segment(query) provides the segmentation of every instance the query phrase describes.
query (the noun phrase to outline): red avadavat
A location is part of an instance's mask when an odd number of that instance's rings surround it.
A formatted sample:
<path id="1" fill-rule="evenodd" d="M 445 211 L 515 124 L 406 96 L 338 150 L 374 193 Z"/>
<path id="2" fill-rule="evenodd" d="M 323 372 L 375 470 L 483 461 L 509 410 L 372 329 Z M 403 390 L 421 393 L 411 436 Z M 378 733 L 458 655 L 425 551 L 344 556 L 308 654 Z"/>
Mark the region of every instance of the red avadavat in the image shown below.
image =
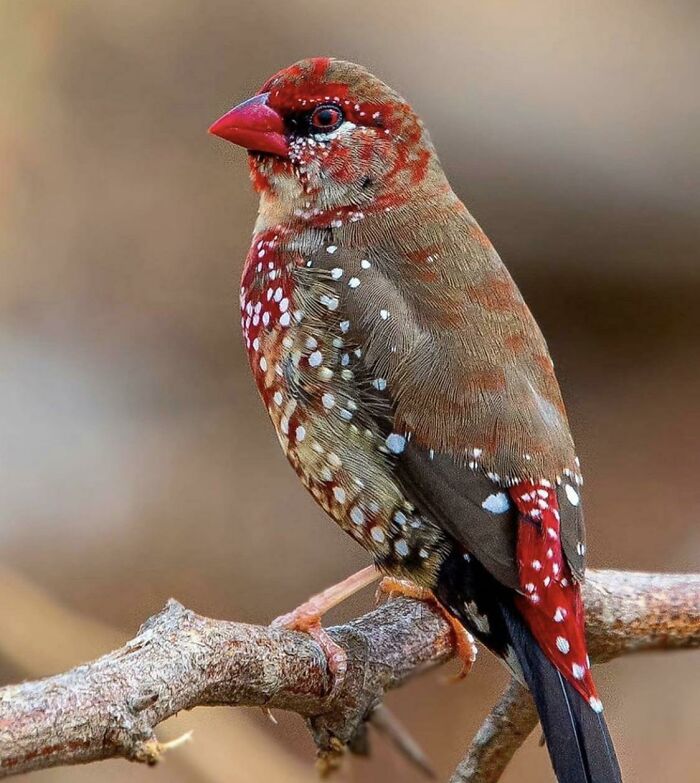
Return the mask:
<path id="1" fill-rule="evenodd" d="M 297 63 L 269 79 L 258 94 L 217 120 L 210 132 L 248 148 L 253 183 L 260 196 L 260 209 L 240 288 L 242 326 L 252 371 L 285 453 L 311 494 L 338 524 L 371 553 L 379 570 L 432 591 L 440 605 L 492 650 L 533 693 L 558 779 L 563 783 L 613 783 L 621 779 L 587 657 L 580 585 L 586 565 L 579 465 L 547 345 L 521 295 L 491 243 L 449 185 L 427 131 L 408 103 L 364 68 L 342 61 L 317 57 Z"/>

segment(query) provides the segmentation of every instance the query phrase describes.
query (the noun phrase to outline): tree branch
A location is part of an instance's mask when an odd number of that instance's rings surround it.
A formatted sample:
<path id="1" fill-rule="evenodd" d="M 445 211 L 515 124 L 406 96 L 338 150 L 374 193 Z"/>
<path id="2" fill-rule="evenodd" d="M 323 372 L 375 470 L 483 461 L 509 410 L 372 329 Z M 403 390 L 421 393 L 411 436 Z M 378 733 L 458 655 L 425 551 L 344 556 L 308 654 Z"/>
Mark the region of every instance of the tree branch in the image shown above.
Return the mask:
<path id="1" fill-rule="evenodd" d="M 362 747 L 366 725 L 387 690 L 399 686 L 410 676 L 447 660 L 452 654 L 451 630 L 441 615 L 426 605 L 402 598 L 392 601 L 350 623 L 328 630 L 332 637 L 348 651 L 348 671 L 341 688 L 329 698 L 329 679 L 322 653 L 311 637 L 294 632 L 203 618 L 174 601 L 142 626 L 136 637 L 121 648 L 97 660 L 56 676 L 0 689 L 0 778 L 56 765 L 84 763 L 114 756 L 154 764 L 168 747 L 158 742 L 154 730 L 157 724 L 181 710 L 203 705 L 257 706 L 295 711 L 306 718 L 321 754 L 330 765 L 345 746 Z M 593 660 L 605 660 L 635 651 L 700 646 L 700 575 L 657 575 L 608 571 L 590 571 L 585 588 L 590 648 Z M 454 783 L 485 783 L 495 781 L 537 721 L 528 693 L 512 684 L 479 731 L 468 754 L 453 777 Z M 384 715 L 379 722 L 386 730 L 390 724 Z"/>

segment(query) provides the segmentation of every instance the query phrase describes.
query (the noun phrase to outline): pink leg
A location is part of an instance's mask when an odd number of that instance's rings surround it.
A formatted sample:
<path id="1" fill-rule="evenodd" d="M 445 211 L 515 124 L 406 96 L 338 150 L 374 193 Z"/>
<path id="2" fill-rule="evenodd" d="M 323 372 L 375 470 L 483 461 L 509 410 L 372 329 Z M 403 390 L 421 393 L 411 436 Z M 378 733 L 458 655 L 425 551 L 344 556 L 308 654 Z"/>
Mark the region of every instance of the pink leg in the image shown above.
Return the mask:
<path id="1" fill-rule="evenodd" d="M 319 645 L 326 656 L 329 670 L 333 678 L 332 692 L 336 692 L 342 684 L 347 668 L 347 656 L 344 650 L 334 642 L 321 625 L 321 619 L 328 611 L 377 579 L 379 575 L 374 566 L 368 566 L 339 583 L 330 587 L 315 595 L 292 611 L 276 618 L 270 623 L 274 627 L 279 627 L 308 633 Z"/>

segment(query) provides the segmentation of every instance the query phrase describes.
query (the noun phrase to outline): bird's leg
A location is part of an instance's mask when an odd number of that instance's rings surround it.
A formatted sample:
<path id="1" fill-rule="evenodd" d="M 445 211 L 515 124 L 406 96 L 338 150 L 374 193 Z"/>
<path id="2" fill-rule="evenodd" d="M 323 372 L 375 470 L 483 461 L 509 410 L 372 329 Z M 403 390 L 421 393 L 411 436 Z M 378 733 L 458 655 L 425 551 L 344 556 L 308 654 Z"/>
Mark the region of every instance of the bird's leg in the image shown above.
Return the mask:
<path id="1" fill-rule="evenodd" d="M 391 577 L 384 577 L 377 588 L 377 599 L 383 593 L 390 597 L 399 596 L 410 598 L 430 604 L 436 608 L 449 624 L 453 632 L 455 652 L 463 667 L 453 679 L 456 681 L 463 679 L 468 675 L 476 659 L 477 649 L 474 638 L 459 621 L 448 612 L 429 589 L 421 587 L 409 581 Z"/>
<path id="2" fill-rule="evenodd" d="M 274 619 L 270 625 L 307 633 L 318 643 L 326 656 L 328 668 L 333 678 L 332 693 L 336 692 L 342 684 L 347 668 L 347 656 L 343 648 L 337 645 L 321 625 L 321 619 L 330 610 L 376 580 L 380 576 L 374 566 L 368 566 L 344 580 L 318 593 L 290 612 Z"/>

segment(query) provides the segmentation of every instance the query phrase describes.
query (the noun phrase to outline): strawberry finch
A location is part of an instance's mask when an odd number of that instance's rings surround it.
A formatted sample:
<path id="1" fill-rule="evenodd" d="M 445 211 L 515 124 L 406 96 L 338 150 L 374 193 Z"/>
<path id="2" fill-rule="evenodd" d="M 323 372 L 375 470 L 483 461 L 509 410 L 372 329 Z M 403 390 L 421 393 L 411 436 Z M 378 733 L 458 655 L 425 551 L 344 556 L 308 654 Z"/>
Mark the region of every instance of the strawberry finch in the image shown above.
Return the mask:
<path id="1" fill-rule="evenodd" d="M 519 291 L 488 238 L 452 190 L 423 123 L 405 100 L 361 66 L 328 58 L 312 58 L 290 66 L 269 79 L 256 95 L 219 118 L 210 132 L 248 149 L 252 182 L 260 198 L 259 212 L 241 281 L 240 300 L 245 345 L 256 384 L 287 457 L 309 491 L 326 512 L 371 554 L 379 571 L 430 592 L 447 614 L 498 656 L 533 694 L 557 778 L 562 783 L 613 783 L 622 780 L 587 657 L 581 589 L 586 564 L 579 464 L 547 345 Z M 285 619 L 316 634 L 341 676 L 342 656 L 320 629 L 319 616 L 329 603 L 368 580 L 361 576 Z"/>

